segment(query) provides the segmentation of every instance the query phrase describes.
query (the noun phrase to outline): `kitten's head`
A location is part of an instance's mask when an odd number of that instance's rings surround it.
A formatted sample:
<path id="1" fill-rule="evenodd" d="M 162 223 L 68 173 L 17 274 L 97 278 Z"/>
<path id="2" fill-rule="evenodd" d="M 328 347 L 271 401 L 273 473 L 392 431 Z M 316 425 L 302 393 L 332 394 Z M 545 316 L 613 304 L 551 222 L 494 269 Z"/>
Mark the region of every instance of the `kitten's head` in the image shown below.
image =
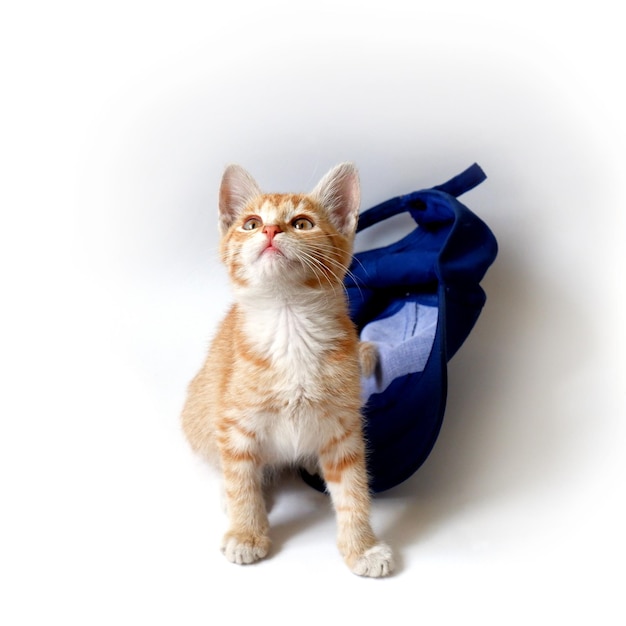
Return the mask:
<path id="1" fill-rule="evenodd" d="M 321 290 L 341 286 L 351 258 L 354 235 L 358 219 L 360 196 L 358 174 L 353 164 L 345 163 L 335 167 L 325 175 L 310 194 L 264 194 L 247 171 L 233 164 L 227 168 L 222 179 L 219 200 L 219 224 L 221 235 L 221 254 L 234 284 L 239 287 L 261 288 L 267 290 L 304 288 Z"/>

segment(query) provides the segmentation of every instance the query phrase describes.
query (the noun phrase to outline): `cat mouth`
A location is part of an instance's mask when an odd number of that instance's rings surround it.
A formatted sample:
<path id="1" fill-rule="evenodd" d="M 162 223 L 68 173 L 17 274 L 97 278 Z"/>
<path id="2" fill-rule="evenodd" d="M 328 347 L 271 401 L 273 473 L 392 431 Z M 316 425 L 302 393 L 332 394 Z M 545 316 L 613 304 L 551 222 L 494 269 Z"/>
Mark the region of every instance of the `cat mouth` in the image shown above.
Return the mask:
<path id="1" fill-rule="evenodd" d="M 284 257 L 284 254 L 279 248 L 272 244 L 268 244 L 261 252 L 260 257 L 267 257 L 265 256 L 272 257 L 277 256 Z"/>

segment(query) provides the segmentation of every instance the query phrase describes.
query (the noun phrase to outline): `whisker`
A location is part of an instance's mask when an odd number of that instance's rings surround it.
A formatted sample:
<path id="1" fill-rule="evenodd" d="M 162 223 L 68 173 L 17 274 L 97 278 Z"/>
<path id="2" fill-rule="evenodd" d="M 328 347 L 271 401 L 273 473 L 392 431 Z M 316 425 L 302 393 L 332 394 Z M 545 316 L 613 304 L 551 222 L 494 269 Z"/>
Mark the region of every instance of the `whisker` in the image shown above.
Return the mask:
<path id="1" fill-rule="evenodd" d="M 326 270 L 334 276 L 338 283 L 342 284 L 340 277 L 336 275 L 333 271 L 328 268 L 326 268 L 320 260 L 311 254 L 304 250 L 299 250 L 298 259 L 309 267 L 317 279 L 321 288 L 320 272 L 317 270 L 322 270 L 321 274 L 325 279 L 333 290 L 335 293 L 335 286 L 324 270 Z"/>
<path id="2" fill-rule="evenodd" d="M 340 271 L 345 272 L 346 268 L 344 265 L 333 259 L 325 259 L 323 261 L 312 254 L 309 251 L 301 250 L 301 253 L 305 255 L 321 269 L 324 271 L 324 275 L 332 286 L 332 282 L 326 274 L 327 273 L 334 277 L 336 281 L 340 284 L 344 292 L 347 296 L 347 291 L 342 276 L 332 269 L 337 267 Z"/>
<path id="3" fill-rule="evenodd" d="M 330 268 L 325 265 L 323 260 L 315 255 L 316 250 L 311 251 L 306 249 L 300 249 L 299 254 L 303 255 L 311 263 L 315 266 L 316 270 L 321 270 L 326 280 L 332 282 L 327 274 L 329 274 L 336 279 L 337 282 L 342 282 L 340 276 Z"/>
<path id="4" fill-rule="evenodd" d="M 321 288 L 323 288 L 320 276 L 317 270 L 317 266 L 312 262 L 316 260 L 313 258 L 309 259 L 307 253 L 302 253 L 302 256 L 297 257 L 299 261 L 300 261 L 310 269 L 317 280 Z M 334 286 L 330 280 L 324 274 L 324 276 L 333 290 L 334 290 Z"/>
<path id="5" fill-rule="evenodd" d="M 317 243 L 315 247 L 328 251 L 333 251 L 336 249 L 332 245 L 326 242 L 321 243 Z M 350 260 L 355 262 L 367 273 L 366 268 L 357 256 L 353 254 Z M 308 239 L 309 241 L 313 239 L 320 240 L 325 240 L 327 236 L 323 235 L 311 235 Z M 346 273 L 356 282 L 357 280 L 353 273 L 346 269 Z"/>
<path id="6" fill-rule="evenodd" d="M 360 281 L 354 273 L 347 266 L 330 256 L 325 259 L 326 263 L 346 276 L 348 276 L 352 279 L 360 294 L 362 296 Z M 335 251 L 335 249 L 332 245 L 325 243 L 315 245 L 314 251 L 326 251 L 331 253 Z M 339 281 L 339 276 L 328 266 L 328 271 L 332 273 L 335 278 Z M 348 293 L 343 280 L 341 280 L 345 293 Z"/>

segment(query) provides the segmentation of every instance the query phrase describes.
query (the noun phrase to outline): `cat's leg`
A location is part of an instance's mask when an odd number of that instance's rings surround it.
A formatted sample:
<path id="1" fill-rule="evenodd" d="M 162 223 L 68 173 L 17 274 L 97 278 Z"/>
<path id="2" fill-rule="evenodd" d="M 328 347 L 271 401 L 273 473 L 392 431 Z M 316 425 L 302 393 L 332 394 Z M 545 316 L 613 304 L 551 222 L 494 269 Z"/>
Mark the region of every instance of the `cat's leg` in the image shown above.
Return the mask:
<path id="1" fill-rule="evenodd" d="M 238 564 L 249 564 L 266 556 L 269 550 L 270 542 L 268 534 L 269 526 L 263 491 L 263 467 L 255 454 L 253 446 L 243 445 L 232 437 L 220 437 L 220 449 L 224 494 L 229 523 L 229 528 L 222 541 L 221 549 L 228 560 Z"/>
<path id="2" fill-rule="evenodd" d="M 367 378 L 371 376 L 375 373 L 378 366 L 379 357 L 378 348 L 375 343 L 361 341 L 359 344 L 359 361 L 361 373 L 363 377 Z"/>
<path id="3" fill-rule="evenodd" d="M 320 463 L 325 481 L 331 496 L 336 513 L 338 529 L 338 546 L 348 566 L 355 574 L 372 577 L 389 576 L 394 566 L 392 551 L 387 545 L 376 538 L 370 524 L 370 499 L 366 473 L 364 449 L 360 430 L 352 430 L 329 443 L 320 453 Z"/>

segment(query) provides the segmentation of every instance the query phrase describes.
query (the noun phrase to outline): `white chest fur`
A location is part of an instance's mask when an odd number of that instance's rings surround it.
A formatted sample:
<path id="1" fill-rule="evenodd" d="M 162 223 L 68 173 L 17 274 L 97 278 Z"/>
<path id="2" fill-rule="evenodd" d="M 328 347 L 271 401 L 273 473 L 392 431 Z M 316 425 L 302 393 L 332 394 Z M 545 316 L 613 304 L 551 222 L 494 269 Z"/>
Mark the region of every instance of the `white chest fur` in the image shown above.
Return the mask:
<path id="1" fill-rule="evenodd" d="M 336 313 L 326 305 L 326 301 L 320 298 L 295 303 L 267 300 L 243 307 L 244 321 L 244 330 L 251 346 L 263 356 L 270 359 L 275 369 L 285 376 L 285 381 L 304 383 L 312 376 L 318 375 L 323 364 L 324 355 L 342 335 L 342 330 L 338 322 Z"/>
<path id="2" fill-rule="evenodd" d="M 272 371 L 272 388 L 267 390 L 285 409 L 278 415 L 260 416 L 259 430 L 263 432 L 267 454 L 272 461 L 292 461 L 312 454 L 320 444 L 319 415 L 320 406 L 325 400 L 323 379 L 329 374 L 326 358 L 328 351 L 333 348 L 343 331 L 337 321 L 337 314 L 323 302 L 309 301 L 288 304 L 283 302 L 264 300 L 242 308 L 245 333 L 250 344 L 257 352 L 270 360 Z"/>

